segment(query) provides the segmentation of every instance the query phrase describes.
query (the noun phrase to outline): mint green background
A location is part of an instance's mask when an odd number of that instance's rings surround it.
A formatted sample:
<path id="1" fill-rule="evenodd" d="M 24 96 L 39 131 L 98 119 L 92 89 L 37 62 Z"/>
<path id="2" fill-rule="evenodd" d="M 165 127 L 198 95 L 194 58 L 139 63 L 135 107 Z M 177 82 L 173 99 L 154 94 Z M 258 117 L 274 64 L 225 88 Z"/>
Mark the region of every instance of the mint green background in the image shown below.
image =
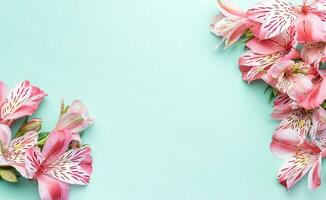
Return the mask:
<path id="1" fill-rule="evenodd" d="M 211 16 L 217 13 L 214 0 L 169 0 L 161 1 L 139 0 L 129 1 L 113 0 L 12 0 L 0 2 L 0 54 L 1 78 L 11 86 L 20 80 L 28 79 L 45 90 L 49 94 L 36 116 L 44 118 L 44 130 L 51 130 L 56 122 L 60 98 L 64 97 L 68 103 L 78 97 L 87 104 L 96 121 L 86 134 L 85 141 L 93 146 L 94 170 L 91 184 L 86 187 L 72 187 L 70 198 L 74 200 L 230 200 L 236 199 L 257 200 L 289 200 L 324 199 L 326 195 L 325 185 L 315 192 L 308 191 L 306 178 L 289 193 L 276 182 L 276 172 L 282 162 L 273 156 L 269 150 L 271 135 L 276 125 L 270 116 L 272 105 L 267 102 L 268 97 L 263 93 L 265 86 L 260 83 L 249 85 L 242 81 L 237 65 L 237 59 L 242 52 L 242 48 L 232 49 L 223 52 L 214 48 L 220 41 L 208 32 L 208 26 Z M 22 181 L 17 185 L 0 182 L 0 198 L 8 200 L 29 200 L 38 199 L 37 186 L 26 181 Z M 244 8 L 252 4 L 256 1 L 233 0 Z M 325 182 L 325 174 L 321 177 Z"/>

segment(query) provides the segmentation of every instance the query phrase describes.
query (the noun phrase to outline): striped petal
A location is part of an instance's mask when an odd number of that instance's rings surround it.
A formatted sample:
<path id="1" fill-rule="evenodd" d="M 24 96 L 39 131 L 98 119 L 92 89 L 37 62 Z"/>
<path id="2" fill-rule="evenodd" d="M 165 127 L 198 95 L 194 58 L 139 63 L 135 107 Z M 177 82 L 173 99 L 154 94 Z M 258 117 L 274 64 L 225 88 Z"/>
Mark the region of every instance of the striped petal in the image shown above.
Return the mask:
<path id="1" fill-rule="evenodd" d="M 310 189 L 316 189 L 320 186 L 321 182 L 321 164 L 321 156 L 319 156 L 318 159 L 316 159 L 312 167 L 312 168 L 309 173 L 308 178 L 308 185 Z"/>
<path id="2" fill-rule="evenodd" d="M 10 144 L 4 156 L 8 162 L 21 164 L 25 162 L 25 152 L 29 149 L 35 146 L 36 146 L 38 138 L 38 133 L 33 131 L 29 132 L 27 132 L 27 133 L 20 137 L 16 138 L 10 142 Z"/>
<path id="3" fill-rule="evenodd" d="M 243 79 L 249 82 L 253 81 L 254 80 L 260 79 L 263 73 L 266 72 L 267 68 L 269 67 L 278 61 L 284 54 L 285 53 L 279 52 L 278 52 L 274 54 L 266 54 L 268 55 L 258 54 L 251 51 L 247 51 L 246 53 L 241 56 L 239 60 L 240 70 L 241 70 L 243 75 Z"/>
<path id="4" fill-rule="evenodd" d="M 301 144 L 305 141 L 306 137 L 310 130 L 312 126 L 312 113 L 308 111 L 302 110 L 298 110 L 300 111 L 293 112 L 293 113 L 282 120 L 274 133 L 275 134 L 287 134 L 288 132 L 292 132 L 298 136 L 299 140 L 299 144 Z"/>
<path id="5" fill-rule="evenodd" d="M 24 81 L 19 84 L 12 90 L 9 92 L 5 102 L 2 104 L 1 109 L 0 115 L 1 119 L 8 120 L 17 119 L 22 117 L 31 115 L 37 109 L 39 104 L 46 95 L 43 91 L 36 87 L 31 85 L 28 81 Z"/>
<path id="6" fill-rule="evenodd" d="M 41 153 L 39 148 L 37 147 L 33 147 L 35 148 L 31 148 L 27 150 L 26 151 L 25 162 L 25 166 L 27 173 L 27 178 L 33 179 L 40 167 L 42 162 L 41 159 Z"/>
<path id="7" fill-rule="evenodd" d="M 304 149 L 300 149 L 287 160 L 285 162 L 281 167 L 278 172 L 277 176 L 278 180 L 282 185 L 288 189 L 292 188 L 312 167 L 315 161 L 319 159 L 319 154 L 314 152 L 309 149 L 308 149 L 302 148 Z"/>
<path id="8" fill-rule="evenodd" d="M 39 187 L 39 191 L 40 197 L 42 200 L 68 200 L 69 196 L 69 188 L 68 184 L 64 183 L 53 178 L 45 175 L 40 175 L 37 179 Z"/>
<path id="9" fill-rule="evenodd" d="M 62 155 L 59 159 L 52 163 L 47 166 L 48 167 L 47 174 L 63 182 L 71 184 L 86 185 L 89 181 L 92 170 L 92 161 L 90 158 L 91 149 L 88 147 L 84 147 L 79 149 L 72 149 Z"/>
<path id="10" fill-rule="evenodd" d="M 294 24 L 297 19 L 297 10 L 296 6 L 286 1 L 282 0 L 269 0 L 258 4 L 248 10 L 247 14 L 249 19 L 258 22 L 262 23 L 260 30 L 260 36 L 262 39 L 266 39 L 274 37 L 287 30 L 290 26 Z"/>

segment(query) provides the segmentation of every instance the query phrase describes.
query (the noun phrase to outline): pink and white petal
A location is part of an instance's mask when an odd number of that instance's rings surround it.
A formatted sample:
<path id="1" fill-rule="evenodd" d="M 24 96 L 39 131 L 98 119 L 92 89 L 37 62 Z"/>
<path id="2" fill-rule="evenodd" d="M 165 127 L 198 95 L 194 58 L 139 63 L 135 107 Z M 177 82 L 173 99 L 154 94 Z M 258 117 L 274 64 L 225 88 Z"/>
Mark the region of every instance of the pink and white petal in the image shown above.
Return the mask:
<path id="1" fill-rule="evenodd" d="M 286 50 L 281 44 L 271 39 L 266 40 L 262 40 L 257 38 L 253 38 L 246 43 L 246 45 L 249 49 L 255 53 L 260 54 L 265 54 L 263 55 L 269 54 L 273 54 L 278 52 L 282 52 Z M 284 43 L 283 45 L 285 45 Z"/>
<path id="2" fill-rule="evenodd" d="M 324 49 L 325 48 L 313 47 L 309 47 L 305 45 L 302 49 L 301 52 L 301 57 L 308 65 L 312 64 L 318 60 L 320 60 L 323 55 Z"/>
<path id="3" fill-rule="evenodd" d="M 272 141 L 270 145 L 270 149 L 273 154 L 277 157 L 285 160 L 292 156 L 298 149 L 297 146 L 300 141 L 295 131 L 290 129 L 287 129 L 283 131 L 276 131 L 273 135 Z"/>
<path id="4" fill-rule="evenodd" d="M 60 118 L 55 129 L 60 131 L 66 129 L 72 132 L 72 130 L 78 128 L 83 125 L 84 120 L 82 116 L 80 114 L 76 113 L 64 113 Z"/>
<path id="5" fill-rule="evenodd" d="M 43 200 L 68 200 L 69 196 L 69 185 L 66 183 L 64 183 L 46 175 L 41 175 L 37 177 L 37 178 L 39 189 L 40 198 Z"/>
<path id="6" fill-rule="evenodd" d="M 227 48 L 236 43 L 240 38 L 248 29 L 248 27 L 246 25 L 246 20 L 240 20 L 236 22 L 233 28 L 229 33 L 226 38 L 225 43 L 225 48 Z"/>
<path id="7" fill-rule="evenodd" d="M 316 124 L 317 128 L 317 130 L 325 130 L 326 128 L 326 110 L 320 107 L 320 108 L 315 109 L 313 113 L 313 123 Z"/>
<path id="8" fill-rule="evenodd" d="M 295 74 L 291 76 L 290 79 L 293 83 L 293 85 L 289 91 L 288 89 L 287 95 L 288 93 L 289 97 L 293 99 L 298 101 L 304 98 L 313 88 L 313 84 L 311 80 L 308 76 L 301 74 Z"/>
<path id="9" fill-rule="evenodd" d="M 308 175 L 308 184 L 310 189 L 316 189 L 320 186 L 321 182 L 321 164 L 321 154 L 314 162 L 312 167 Z"/>
<path id="10" fill-rule="evenodd" d="M 238 8 L 232 4 L 227 0 L 217 0 L 217 6 L 222 14 L 228 18 L 232 20 L 236 20 L 244 18 L 246 18 L 246 12 L 243 11 Z"/>
<path id="11" fill-rule="evenodd" d="M 285 162 L 279 169 L 277 177 L 279 182 L 287 189 L 291 189 L 311 168 L 314 162 L 314 161 L 318 155 L 313 154 L 309 151 L 305 151 L 305 149 L 300 149 L 287 160 Z"/>
<path id="12" fill-rule="evenodd" d="M 297 39 L 299 43 L 304 43 L 317 42 L 324 41 L 325 29 L 325 25 L 321 18 L 316 15 L 311 13 L 306 13 L 308 14 L 303 14 L 299 16 L 297 26 Z"/>
<path id="13" fill-rule="evenodd" d="M 25 166 L 27 174 L 26 173 L 26 178 L 28 178 L 32 179 L 35 177 L 36 173 L 39 169 L 42 163 L 41 159 L 41 153 L 39 148 L 38 147 L 34 147 L 26 150 L 25 161 Z"/>
<path id="14" fill-rule="evenodd" d="M 49 134 L 48 139 L 47 139 L 42 151 L 42 161 L 46 163 L 50 163 L 56 160 L 63 154 L 67 151 L 69 145 L 72 139 L 72 135 L 68 130 L 64 129 L 65 130 L 59 131 L 55 130 Z"/>
<path id="15" fill-rule="evenodd" d="M 7 97 L 9 90 L 8 92 L 8 88 L 7 86 L 4 82 L 0 81 L 0 105 L 2 105 L 5 101 L 5 100 Z"/>
<path id="16" fill-rule="evenodd" d="M 54 162 L 48 165 L 49 168 L 46 173 L 52 177 L 64 182 L 71 184 L 85 185 L 89 182 L 92 171 L 92 160 L 90 156 L 91 150 L 89 147 L 84 147 L 82 148 L 69 150 Z"/>
<path id="17" fill-rule="evenodd" d="M 251 51 L 248 51 L 240 57 L 239 61 L 240 69 L 243 75 L 243 79 L 249 82 L 253 81 L 254 80 L 260 79 L 263 74 L 266 73 L 267 68 L 269 67 L 278 61 L 283 55 L 283 53 L 279 53 L 267 55 L 257 54 Z"/>
<path id="18" fill-rule="evenodd" d="M 30 131 L 23 135 L 23 136 L 16 138 L 10 142 L 10 144 L 5 154 L 6 159 L 10 162 L 20 164 L 25 162 L 25 151 L 36 146 L 37 144 L 38 137 L 38 133 L 34 131 Z"/>
<path id="19" fill-rule="evenodd" d="M 249 19 L 258 22 L 262 23 L 260 31 L 260 39 L 267 39 L 272 38 L 282 33 L 288 29 L 292 24 L 293 26 L 297 19 L 297 10 L 296 6 L 286 1 L 282 0 L 269 0 L 258 4 L 248 10 L 247 15 Z"/>
<path id="20" fill-rule="evenodd" d="M 303 110 L 299 110 L 295 112 L 294 112 L 290 115 L 282 120 L 276 129 L 275 133 L 273 134 L 280 135 L 285 135 L 290 133 L 294 135 L 292 136 L 298 138 L 298 144 L 302 144 L 305 140 L 307 135 L 308 135 L 309 131 L 312 126 L 312 113 L 308 111 Z"/>
<path id="21" fill-rule="evenodd" d="M 291 114 L 296 110 L 298 109 L 298 107 L 297 103 L 290 98 L 289 97 L 288 95 L 280 93 L 275 99 L 274 102 L 274 108 L 272 114 L 272 118 L 277 120 L 281 120 L 285 118 Z"/>
<path id="22" fill-rule="evenodd" d="M 83 117 L 85 118 L 88 117 L 88 110 L 86 106 L 79 100 L 74 100 L 76 101 L 73 101 L 71 105 L 69 107 L 67 112 L 71 113 L 75 113 L 79 114 Z"/>
<path id="23" fill-rule="evenodd" d="M 19 173 L 20 175 L 26 178 L 28 178 L 27 170 L 26 169 L 25 164 L 23 164 L 11 163 L 10 166 L 14 167 Z"/>
<path id="24" fill-rule="evenodd" d="M 43 91 L 36 87 L 31 85 L 28 81 L 24 81 L 19 84 L 12 90 L 9 93 L 5 103 L 1 105 L 1 111 L 0 115 L 2 119 L 8 120 L 17 119 L 26 116 L 32 115 L 35 110 L 37 109 L 39 104 L 46 95 Z"/>
<path id="25" fill-rule="evenodd" d="M 283 59 L 285 58 L 281 59 L 278 62 L 271 66 L 271 68 L 267 71 L 268 75 L 276 79 L 278 79 L 285 70 L 293 66 L 295 63 L 294 61 L 287 59 Z"/>
<path id="26" fill-rule="evenodd" d="M 7 147 L 9 146 L 12 135 L 10 128 L 6 125 L 2 124 L 0 124 L 0 141 L 5 148 L 9 148 Z"/>
<path id="27" fill-rule="evenodd" d="M 306 109 L 312 109 L 318 107 L 323 103 L 326 98 L 326 93 L 323 91 L 326 91 L 326 79 L 323 79 L 322 81 L 315 85 L 313 89 L 309 92 L 303 100 L 301 100 L 301 105 Z"/>

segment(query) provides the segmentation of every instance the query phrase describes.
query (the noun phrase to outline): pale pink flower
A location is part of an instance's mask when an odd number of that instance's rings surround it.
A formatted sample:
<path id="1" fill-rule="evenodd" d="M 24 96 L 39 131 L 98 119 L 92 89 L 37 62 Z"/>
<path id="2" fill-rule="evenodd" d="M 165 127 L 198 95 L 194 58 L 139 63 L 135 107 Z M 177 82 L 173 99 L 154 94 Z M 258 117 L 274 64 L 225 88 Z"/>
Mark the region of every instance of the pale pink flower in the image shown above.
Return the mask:
<path id="1" fill-rule="evenodd" d="M 92 160 L 90 156 L 91 148 L 86 146 L 81 148 L 68 150 L 68 147 L 72 139 L 72 135 L 65 130 L 61 131 L 57 131 L 51 132 L 41 152 L 38 147 L 30 148 L 26 153 L 25 161 L 27 173 L 27 177 L 38 181 L 39 193 L 42 200 L 68 200 L 69 184 L 85 185 L 89 183 L 90 178 L 92 171 Z"/>
<path id="2" fill-rule="evenodd" d="M 86 128 L 92 124 L 93 120 L 90 116 L 89 118 L 88 110 L 86 106 L 80 101 L 79 100 L 75 100 L 69 107 L 67 111 L 60 118 L 55 129 L 59 131 L 66 130 L 72 134 L 73 138 L 72 139 L 80 144 L 81 144 L 81 139 L 79 133 L 86 129 Z"/>
<path id="3" fill-rule="evenodd" d="M 29 116 L 33 114 L 37 110 L 40 103 L 46 95 L 42 90 L 32 85 L 31 85 L 29 81 L 24 81 L 18 84 L 14 89 L 10 90 L 8 88 L 4 83 L 0 81 L 0 122 L 10 126 L 15 120 L 25 116 Z"/>
<path id="4" fill-rule="evenodd" d="M 20 137 L 11 140 L 12 136 L 11 130 L 10 129 L 7 125 L 1 124 L 0 125 L 0 166 L 11 166 L 15 168 L 19 171 L 21 175 L 26 176 L 26 171 L 24 161 L 25 163 L 25 154 L 26 150 L 33 147 L 37 145 L 38 136 L 38 132 L 32 131 L 26 133 Z"/>
<path id="5" fill-rule="evenodd" d="M 272 38 L 289 29 L 289 27 L 295 27 L 297 34 L 297 39 L 299 43 L 313 42 L 324 41 L 325 29 L 325 18 L 326 4 L 324 0 L 318 0 L 308 1 L 304 0 L 302 6 L 295 5 L 291 3 L 284 0 L 266 0 L 249 9 L 247 13 L 248 18 L 256 22 L 261 23 L 259 38 L 265 39 Z"/>
<path id="6" fill-rule="evenodd" d="M 245 32 L 251 28 L 252 28 L 252 30 L 256 23 L 252 22 L 247 19 L 246 12 L 243 11 L 237 8 L 228 1 L 226 0 L 217 0 L 217 5 L 221 13 L 220 15 L 214 16 L 210 25 L 210 28 L 211 32 L 220 37 L 222 37 L 222 43 L 224 40 L 225 44 L 225 48 L 229 47 L 230 46 L 236 42 Z"/>

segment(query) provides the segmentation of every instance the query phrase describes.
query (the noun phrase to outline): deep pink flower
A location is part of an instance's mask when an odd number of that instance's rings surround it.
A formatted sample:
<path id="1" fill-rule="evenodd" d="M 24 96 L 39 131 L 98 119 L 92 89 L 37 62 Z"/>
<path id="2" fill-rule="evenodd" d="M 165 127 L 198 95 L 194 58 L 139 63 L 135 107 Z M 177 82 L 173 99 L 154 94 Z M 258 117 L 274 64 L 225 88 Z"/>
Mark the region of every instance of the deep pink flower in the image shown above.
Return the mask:
<path id="1" fill-rule="evenodd" d="M 90 156 L 91 148 L 86 146 L 81 148 L 68 150 L 68 147 L 72 139 L 72 135 L 64 130 L 60 132 L 58 131 L 51 132 L 41 152 L 38 147 L 30 148 L 26 153 L 25 161 L 27 173 L 27 177 L 33 179 L 37 180 L 39 187 L 39 193 L 42 200 L 67 200 L 68 198 L 69 184 L 85 185 L 89 182 L 92 171 L 92 160 Z"/>
<path id="2" fill-rule="evenodd" d="M 4 83 L 0 81 L 0 122 L 6 124 L 10 126 L 15 120 L 25 116 L 29 116 L 33 114 L 37 110 L 40 103 L 46 95 L 42 90 L 32 85 L 31 85 L 29 81 L 24 81 L 18 84 L 14 89 L 10 90 L 8 88 Z"/>

